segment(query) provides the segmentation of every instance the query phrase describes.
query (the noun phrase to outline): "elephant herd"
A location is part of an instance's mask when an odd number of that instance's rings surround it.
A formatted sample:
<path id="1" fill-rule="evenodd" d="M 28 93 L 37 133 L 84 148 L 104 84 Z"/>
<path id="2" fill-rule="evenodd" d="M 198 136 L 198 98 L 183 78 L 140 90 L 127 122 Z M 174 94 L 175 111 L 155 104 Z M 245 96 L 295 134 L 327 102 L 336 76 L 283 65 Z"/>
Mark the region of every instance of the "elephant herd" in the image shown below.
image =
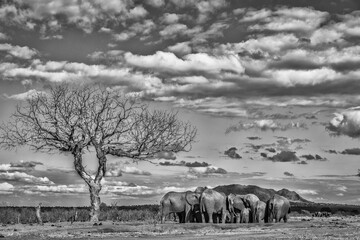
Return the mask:
<path id="1" fill-rule="evenodd" d="M 290 204 L 288 199 L 282 196 L 276 194 L 271 197 L 266 203 L 262 201 L 254 194 L 239 195 L 231 193 L 226 196 L 225 193 L 204 187 L 198 187 L 195 191 L 177 192 L 169 192 L 164 195 L 160 201 L 161 223 L 165 223 L 165 217 L 171 213 L 177 214 L 180 223 L 196 222 L 209 223 L 248 223 L 271 222 L 275 219 L 275 223 L 281 220 L 287 222 L 290 211 Z"/>

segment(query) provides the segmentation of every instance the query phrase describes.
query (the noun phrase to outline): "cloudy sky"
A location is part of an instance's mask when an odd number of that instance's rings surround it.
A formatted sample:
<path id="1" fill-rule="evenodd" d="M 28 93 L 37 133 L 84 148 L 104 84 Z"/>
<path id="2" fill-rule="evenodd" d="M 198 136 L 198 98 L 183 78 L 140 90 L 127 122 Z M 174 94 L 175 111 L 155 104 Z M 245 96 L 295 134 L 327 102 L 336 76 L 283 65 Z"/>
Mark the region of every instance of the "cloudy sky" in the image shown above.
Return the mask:
<path id="1" fill-rule="evenodd" d="M 296 191 L 305 198 L 313 201 L 360 204 L 358 168 L 360 155 L 359 128 L 346 127 L 348 137 L 331 135 L 326 126 L 332 118 L 335 125 L 352 116 L 355 123 L 360 123 L 360 115 L 355 107 L 360 106 L 360 3 L 356 0 L 300 0 L 296 1 L 274 0 L 249 0 L 239 1 L 213 0 L 207 1 L 175 0 L 106 0 L 63 0 L 2 0 L 0 6 L 0 121 L 6 121 L 17 106 L 37 92 L 45 91 L 51 83 L 101 83 L 128 93 L 136 93 L 153 108 L 178 110 L 180 119 L 192 122 L 199 130 L 192 151 L 175 155 L 165 154 L 153 163 L 145 162 L 134 163 L 128 160 L 109 156 L 108 175 L 104 180 L 102 200 L 108 204 L 116 202 L 120 205 L 158 203 L 162 195 L 171 190 L 180 191 L 206 185 L 211 187 L 227 184 L 251 184 L 278 190 L 284 188 Z M 41 201 L 44 205 L 80 206 L 89 204 L 88 189 L 74 171 L 70 155 L 32 153 L 25 149 L 19 149 L 15 152 L 0 150 L 0 204 L 34 205 Z M 86 155 L 88 169 L 97 166 L 92 152 Z"/>

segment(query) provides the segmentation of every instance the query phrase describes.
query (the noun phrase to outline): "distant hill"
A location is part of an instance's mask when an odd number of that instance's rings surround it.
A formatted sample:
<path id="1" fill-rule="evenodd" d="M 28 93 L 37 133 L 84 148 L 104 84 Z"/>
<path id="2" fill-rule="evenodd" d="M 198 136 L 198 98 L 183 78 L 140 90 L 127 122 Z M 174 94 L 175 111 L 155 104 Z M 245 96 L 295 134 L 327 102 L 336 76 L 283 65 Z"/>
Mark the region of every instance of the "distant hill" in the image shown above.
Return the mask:
<path id="1" fill-rule="evenodd" d="M 289 199 L 290 201 L 295 202 L 300 202 L 309 203 L 311 202 L 303 198 L 298 194 L 294 191 L 291 191 L 287 189 L 282 189 L 278 191 L 276 191 L 273 189 L 268 189 L 253 185 L 246 185 L 232 184 L 230 185 L 224 185 L 218 186 L 214 188 L 213 189 L 219 192 L 223 192 L 227 195 L 231 193 L 238 194 L 242 194 L 242 195 L 251 193 L 257 195 L 261 201 L 262 201 L 266 202 L 269 198 L 275 194 L 277 194 L 285 197 Z"/>

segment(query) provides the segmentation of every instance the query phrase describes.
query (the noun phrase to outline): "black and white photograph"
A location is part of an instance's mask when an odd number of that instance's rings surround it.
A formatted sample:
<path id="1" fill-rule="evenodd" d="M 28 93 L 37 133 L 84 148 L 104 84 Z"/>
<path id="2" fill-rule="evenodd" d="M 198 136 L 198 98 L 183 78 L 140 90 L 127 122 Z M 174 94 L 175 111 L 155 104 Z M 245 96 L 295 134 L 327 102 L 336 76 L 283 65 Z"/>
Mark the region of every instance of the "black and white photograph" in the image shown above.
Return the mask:
<path id="1" fill-rule="evenodd" d="M 359 239 L 360 225 L 360 1 L 356 0 L 9 0 L 0 0 L 0 238 L 33 240 L 42 239 L 173 239 L 177 240 L 194 239 Z"/>

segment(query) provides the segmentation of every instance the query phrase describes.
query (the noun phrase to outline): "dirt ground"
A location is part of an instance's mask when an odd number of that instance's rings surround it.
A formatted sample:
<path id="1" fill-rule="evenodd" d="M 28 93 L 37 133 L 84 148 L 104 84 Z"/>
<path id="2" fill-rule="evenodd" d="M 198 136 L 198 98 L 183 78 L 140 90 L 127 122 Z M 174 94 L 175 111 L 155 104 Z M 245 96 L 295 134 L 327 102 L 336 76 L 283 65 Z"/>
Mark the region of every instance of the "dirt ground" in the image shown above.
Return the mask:
<path id="1" fill-rule="evenodd" d="M 103 239 L 107 240 L 124 239 L 172 239 L 176 240 L 187 239 L 229 239 L 233 240 L 238 239 L 308 239 L 360 239 L 360 216 L 354 216 L 352 217 L 337 217 L 323 218 L 301 217 L 292 217 L 288 223 L 250 224 L 211 224 L 191 223 L 187 224 L 169 223 L 163 224 L 140 222 L 133 223 L 109 222 L 104 222 L 99 226 L 94 226 L 88 222 L 77 222 L 71 225 L 69 222 L 53 223 L 47 223 L 42 226 L 38 225 L 19 224 L 13 225 L 4 225 L 0 227 L 0 238 L 7 239 L 24 239 L 28 240 L 47 239 Z"/>

